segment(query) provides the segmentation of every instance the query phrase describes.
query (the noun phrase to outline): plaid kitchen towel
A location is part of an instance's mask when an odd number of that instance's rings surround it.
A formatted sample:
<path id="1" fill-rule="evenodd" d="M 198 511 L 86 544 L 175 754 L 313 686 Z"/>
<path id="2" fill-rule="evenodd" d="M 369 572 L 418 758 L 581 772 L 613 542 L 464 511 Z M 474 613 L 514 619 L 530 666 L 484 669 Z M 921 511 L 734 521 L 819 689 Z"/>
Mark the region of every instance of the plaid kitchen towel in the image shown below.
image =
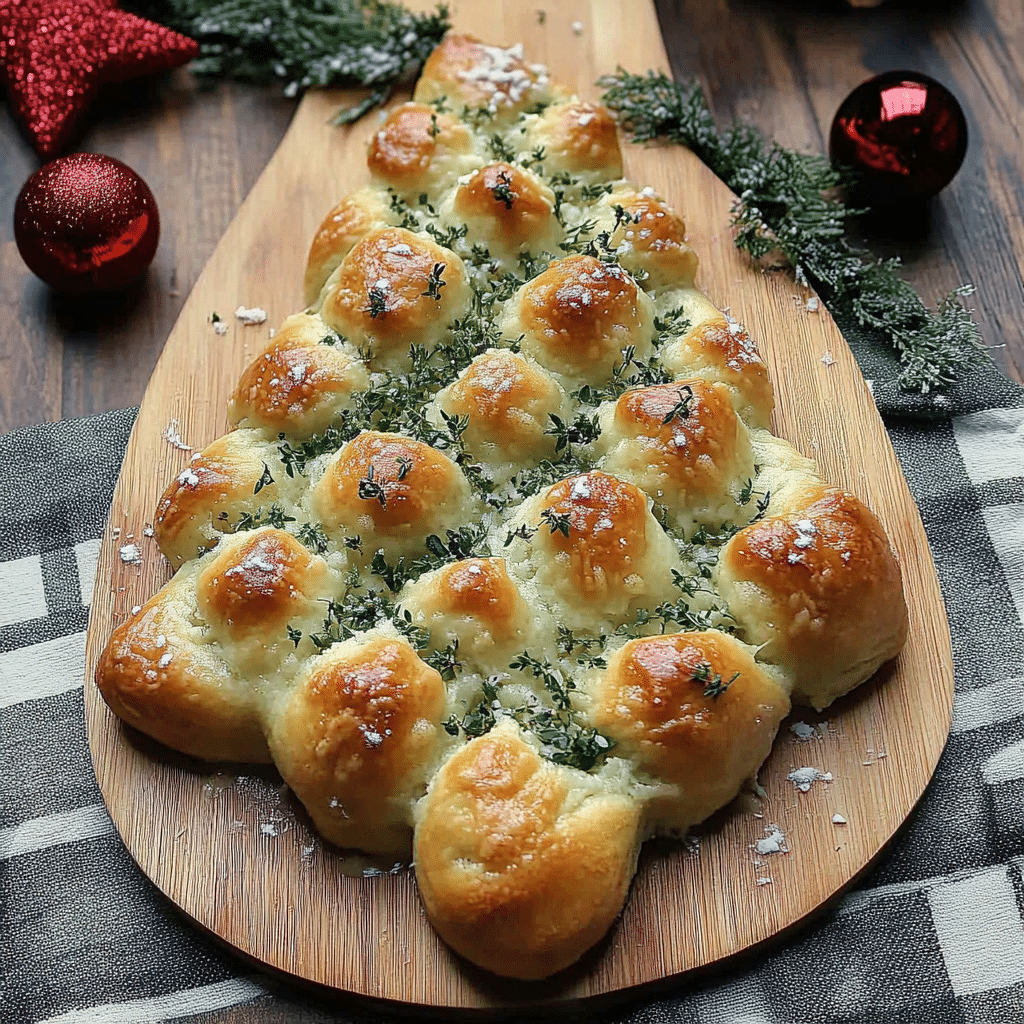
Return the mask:
<path id="1" fill-rule="evenodd" d="M 943 419 L 922 419 L 883 379 L 893 368 L 863 360 L 929 536 L 951 622 L 957 689 L 951 736 L 930 789 L 878 868 L 813 927 L 726 976 L 621 1007 L 602 1019 L 626 1024 L 682 1022 L 763 1024 L 928 1022 L 1020 1024 L 1024 1017 L 1024 394 L 986 365 L 934 412 L 956 413 Z M 84 638 L 97 554 L 111 493 L 134 415 L 130 411 L 14 432 L 0 439 L 0 1005 L 2 1022 L 82 1024 L 223 1019 L 216 1011 L 236 1005 L 246 1021 L 245 1004 L 268 1003 L 266 1019 L 312 1022 L 380 1020 L 357 1011 L 326 1007 L 262 978 L 185 923 L 135 867 L 106 815 L 91 768 L 83 725 Z"/>

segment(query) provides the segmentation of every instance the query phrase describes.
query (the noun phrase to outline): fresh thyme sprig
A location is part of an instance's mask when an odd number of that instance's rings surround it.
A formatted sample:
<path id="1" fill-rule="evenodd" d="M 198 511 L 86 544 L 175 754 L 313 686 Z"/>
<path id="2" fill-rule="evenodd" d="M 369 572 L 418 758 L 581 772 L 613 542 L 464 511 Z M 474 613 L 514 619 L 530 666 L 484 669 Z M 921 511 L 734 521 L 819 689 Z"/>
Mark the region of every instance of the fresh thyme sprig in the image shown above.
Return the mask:
<path id="1" fill-rule="evenodd" d="M 131 0 L 125 5 L 199 41 L 201 54 L 191 65 L 193 72 L 206 77 L 224 76 L 260 84 L 285 83 L 285 95 L 293 96 L 311 86 L 363 86 L 374 90 L 366 100 L 339 113 L 335 123 L 349 123 L 385 101 L 398 83 L 413 77 L 450 26 L 447 6 L 439 5 L 433 13 L 415 14 L 399 4 L 379 0 Z"/>
<path id="2" fill-rule="evenodd" d="M 880 331 L 897 350 L 902 367 L 899 378 L 901 389 L 926 393 L 957 381 L 982 347 L 979 329 L 961 300 L 974 289 L 970 286 L 959 287 L 939 302 L 934 311 L 928 309 L 911 286 L 897 276 L 898 260 L 879 260 L 845 239 L 847 220 L 858 213 L 834 196 L 835 189 L 852 181 L 850 173 L 834 169 L 825 157 L 801 154 L 764 141 L 752 126 L 739 123 L 720 133 L 697 83 L 678 84 L 663 73 L 629 74 L 620 68 L 616 74 L 603 77 L 604 103 L 617 113 L 620 123 L 638 143 L 663 137 L 691 148 L 740 198 L 734 215 L 737 246 L 759 259 L 777 251 L 794 270 L 798 280 L 811 281 L 833 301 L 848 309 L 860 325 Z"/>

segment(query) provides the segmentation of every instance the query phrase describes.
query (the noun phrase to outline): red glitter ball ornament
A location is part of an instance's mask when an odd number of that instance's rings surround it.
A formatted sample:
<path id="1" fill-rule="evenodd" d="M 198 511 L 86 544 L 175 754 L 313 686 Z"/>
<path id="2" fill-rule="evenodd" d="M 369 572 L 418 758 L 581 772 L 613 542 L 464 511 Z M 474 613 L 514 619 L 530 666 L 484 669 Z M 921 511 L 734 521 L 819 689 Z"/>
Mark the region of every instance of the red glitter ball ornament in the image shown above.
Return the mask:
<path id="1" fill-rule="evenodd" d="M 872 78 L 855 89 L 840 106 L 831 126 L 829 149 L 833 164 L 851 166 L 860 173 L 863 184 L 875 198 L 894 199 L 934 196 L 951 181 L 961 166 L 967 149 L 968 133 L 966 120 L 958 101 L 942 84 L 920 73 L 907 71 L 892 71 Z"/>
<path id="2" fill-rule="evenodd" d="M 197 56 L 198 44 L 186 37 L 116 7 L 115 0 L 0 0 L 0 72 L 6 85 L 13 111 L 22 122 L 37 152 L 47 158 L 63 150 L 101 83 L 119 82 L 179 66 Z"/>
<path id="3" fill-rule="evenodd" d="M 77 293 L 120 290 L 144 272 L 153 259 L 159 239 L 159 219 L 156 201 L 146 183 L 131 168 L 112 158 L 97 154 L 77 153 L 55 160 L 35 172 L 22 188 L 14 208 L 15 241 L 25 263 L 37 276 L 60 291 Z"/>

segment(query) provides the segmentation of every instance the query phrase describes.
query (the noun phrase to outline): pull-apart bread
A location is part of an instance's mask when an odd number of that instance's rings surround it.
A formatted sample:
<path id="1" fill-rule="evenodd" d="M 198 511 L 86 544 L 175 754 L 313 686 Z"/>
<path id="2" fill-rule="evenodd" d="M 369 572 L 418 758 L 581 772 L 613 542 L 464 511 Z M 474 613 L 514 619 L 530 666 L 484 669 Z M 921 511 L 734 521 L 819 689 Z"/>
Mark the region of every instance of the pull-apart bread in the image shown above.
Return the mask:
<path id="1" fill-rule="evenodd" d="M 683 832 L 725 805 L 755 776 L 792 701 L 823 709 L 899 653 L 908 629 L 899 568 L 879 520 L 858 498 L 822 483 L 813 464 L 767 430 L 774 400 L 766 369 L 746 333 L 694 287 L 697 263 L 680 216 L 655 192 L 623 181 L 619 140 L 608 110 L 565 93 L 521 53 L 451 33 L 428 60 L 412 101 L 393 109 L 369 140 L 370 184 L 338 203 L 315 234 L 305 274 L 306 309 L 288 318 L 242 376 L 228 406 L 233 430 L 196 455 L 166 490 L 155 516 L 156 538 L 177 575 L 110 638 L 95 675 L 106 701 L 124 721 L 179 751 L 212 761 L 273 762 L 328 842 L 413 862 L 427 913 L 440 936 L 463 957 L 499 974 L 536 979 L 566 968 L 607 932 L 622 908 L 644 838 Z"/>

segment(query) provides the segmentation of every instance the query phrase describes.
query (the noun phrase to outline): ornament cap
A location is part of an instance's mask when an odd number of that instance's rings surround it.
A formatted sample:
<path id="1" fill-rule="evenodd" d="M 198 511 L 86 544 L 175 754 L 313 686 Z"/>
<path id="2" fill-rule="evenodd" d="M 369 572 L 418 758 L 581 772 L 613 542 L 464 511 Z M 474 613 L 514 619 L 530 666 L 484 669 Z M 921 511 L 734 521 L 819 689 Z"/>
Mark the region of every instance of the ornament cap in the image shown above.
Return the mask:
<path id="1" fill-rule="evenodd" d="M 830 158 L 834 164 L 852 167 L 860 176 L 862 186 L 876 199 L 887 200 L 934 196 L 952 180 L 962 164 L 967 151 L 968 126 L 960 104 L 946 86 L 924 74 L 909 70 L 893 70 L 873 77 L 853 90 L 840 106 L 832 122 L 829 143 Z"/>

